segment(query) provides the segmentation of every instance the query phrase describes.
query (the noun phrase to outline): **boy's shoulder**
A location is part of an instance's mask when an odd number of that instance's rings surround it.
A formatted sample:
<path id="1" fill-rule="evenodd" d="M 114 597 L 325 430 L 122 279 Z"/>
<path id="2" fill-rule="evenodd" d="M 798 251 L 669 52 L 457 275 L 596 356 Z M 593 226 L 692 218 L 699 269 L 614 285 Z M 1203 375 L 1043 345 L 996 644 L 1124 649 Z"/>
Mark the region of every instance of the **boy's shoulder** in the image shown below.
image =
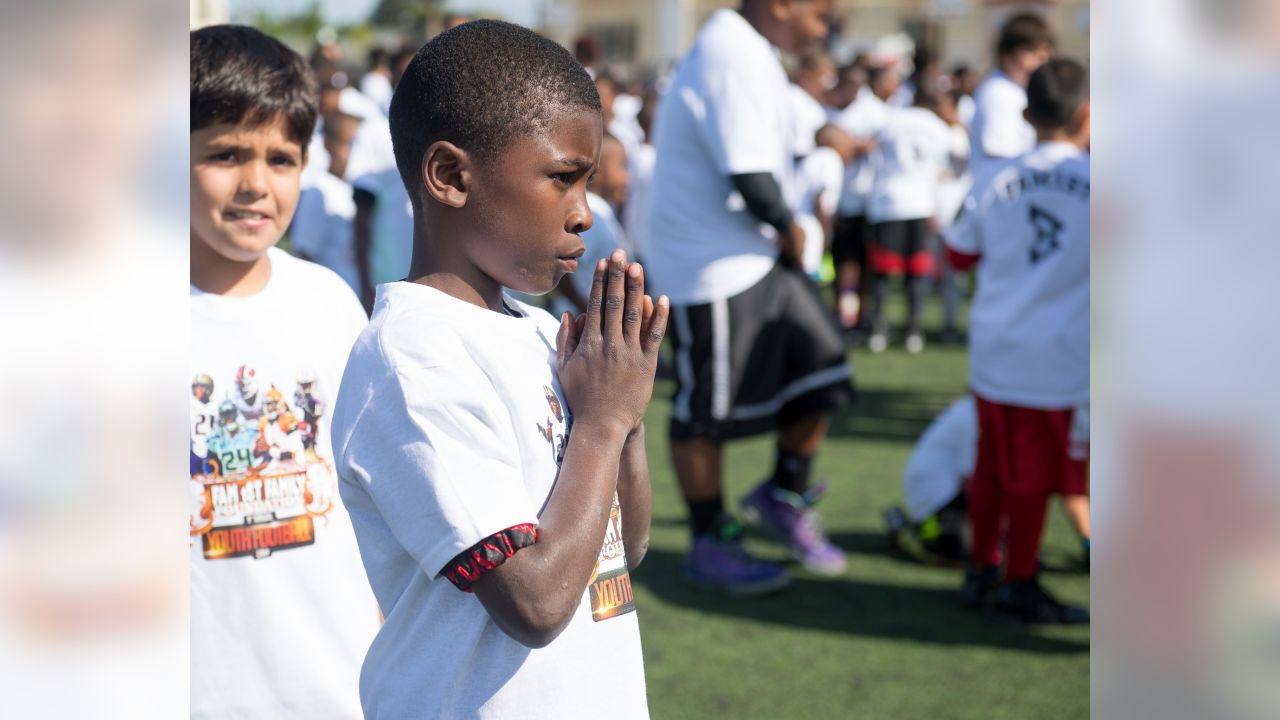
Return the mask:
<path id="1" fill-rule="evenodd" d="M 392 369 L 406 363 L 419 368 L 455 366 L 462 364 L 480 365 L 491 359 L 498 361 L 512 329 L 503 323 L 517 320 L 470 304 L 428 286 L 400 281 L 378 286 L 373 315 L 353 356 L 374 352 L 380 363 Z M 553 343 L 559 324 L 545 311 L 504 295 L 504 300 L 509 307 L 536 323 L 545 336 L 549 331 Z"/>

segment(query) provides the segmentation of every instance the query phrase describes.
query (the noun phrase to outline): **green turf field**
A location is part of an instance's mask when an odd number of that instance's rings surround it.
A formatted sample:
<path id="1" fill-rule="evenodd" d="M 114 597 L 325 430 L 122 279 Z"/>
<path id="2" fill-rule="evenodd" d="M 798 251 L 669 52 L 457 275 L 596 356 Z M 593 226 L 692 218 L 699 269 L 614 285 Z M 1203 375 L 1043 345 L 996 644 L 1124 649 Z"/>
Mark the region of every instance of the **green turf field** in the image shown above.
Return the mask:
<path id="1" fill-rule="evenodd" d="M 966 355 L 963 348 L 929 346 L 922 355 L 908 356 L 898 344 L 878 357 L 859 350 L 851 354 L 859 395 L 856 405 L 834 418 L 830 438 L 816 460 L 815 476 L 831 480 L 831 489 L 819 508 L 826 528 L 851 559 L 843 577 L 824 578 L 795 569 L 791 586 L 776 595 L 754 599 L 731 599 L 683 585 L 679 575 L 688 543 L 684 512 L 670 464 L 665 432 L 672 384 L 659 382 L 648 417 L 648 444 L 654 496 L 653 544 L 634 578 L 644 647 L 650 706 L 653 718 L 817 719 L 822 718 L 927 719 L 962 718 L 1038 720 L 1089 716 L 1089 628 L 1034 628 L 1006 621 L 988 621 L 958 608 L 959 571 L 912 564 L 889 556 L 880 511 L 901 501 L 900 472 L 914 441 L 934 415 L 965 391 Z M 1079 552 L 1073 532 L 1056 502 L 1052 503 L 1044 548 L 1045 584 L 1065 602 L 1088 604 L 1088 576 L 1068 569 Z M 773 466 L 770 440 L 762 437 L 730 445 L 726 457 L 726 499 L 733 507 Z M 761 536 L 751 535 L 747 544 L 761 555 L 781 559 L 780 547 Z"/>

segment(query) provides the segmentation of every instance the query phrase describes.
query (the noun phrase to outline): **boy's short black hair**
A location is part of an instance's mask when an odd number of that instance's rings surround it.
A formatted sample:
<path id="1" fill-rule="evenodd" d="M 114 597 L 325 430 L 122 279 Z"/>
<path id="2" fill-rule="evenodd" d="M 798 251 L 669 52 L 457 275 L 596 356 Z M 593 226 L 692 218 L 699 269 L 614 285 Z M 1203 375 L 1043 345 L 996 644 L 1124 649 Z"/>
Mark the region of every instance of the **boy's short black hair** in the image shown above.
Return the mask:
<path id="1" fill-rule="evenodd" d="M 575 108 L 601 112 L 601 102 L 594 82 L 584 68 L 560 45 L 519 25 L 493 20 L 475 20 L 442 32 L 421 48 L 410 63 L 395 90 L 388 115 L 397 167 L 415 206 L 419 199 L 422 159 L 427 148 L 436 141 L 449 141 L 485 162 L 494 159 L 513 139 L 545 131 L 566 109 Z"/>
<path id="2" fill-rule="evenodd" d="M 190 37 L 190 96 L 191 130 L 196 131 L 218 123 L 259 125 L 284 118 L 287 137 L 300 145 L 305 153 L 316 124 L 318 101 L 317 84 L 305 60 L 278 40 L 248 26 L 218 25 L 192 31 Z"/>
<path id="3" fill-rule="evenodd" d="M 1087 70 L 1079 63 L 1071 59 L 1057 58 L 1047 62 L 1031 75 L 1027 89 L 1027 117 L 1033 126 L 1049 130 L 1069 127 L 1076 112 L 1089 96 L 1089 80 Z"/>
<path id="4" fill-rule="evenodd" d="M 1040 15 L 1033 13 L 1022 13 L 1011 16 L 1002 26 L 997 46 L 997 55 L 1003 57 L 1022 50 L 1035 50 L 1045 47 L 1051 47 L 1054 43 L 1054 38 L 1045 20 Z"/>

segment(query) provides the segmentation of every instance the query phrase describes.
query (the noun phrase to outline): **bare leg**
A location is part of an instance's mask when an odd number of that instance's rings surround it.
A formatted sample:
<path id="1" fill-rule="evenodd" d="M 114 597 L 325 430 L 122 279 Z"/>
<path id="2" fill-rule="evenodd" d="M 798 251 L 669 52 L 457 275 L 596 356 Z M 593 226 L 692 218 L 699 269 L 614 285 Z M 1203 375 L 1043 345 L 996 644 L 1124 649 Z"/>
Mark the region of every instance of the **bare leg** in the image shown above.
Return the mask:
<path id="1" fill-rule="evenodd" d="M 695 438 L 688 440 L 670 442 L 677 479 L 687 502 L 697 502 L 715 499 L 722 495 L 722 464 L 723 450 L 722 445 L 703 438 Z"/>
<path id="2" fill-rule="evenodd" d="M 1084 540 L 1090 539 L 1090 503 L 1088 495 L 1063 495 L 1062 504 L 1066 513 L 1077 533 Z"/>
<path id="3" fill-rule="evenodd" d="M 816 453 L 825 437 L 829 426 L 829 414 L 825 412 L 820 412 L 803 417 L 787 426 L 780 428 L 778 434 L 778 449 L 785 453 L 808 457 Z"/>

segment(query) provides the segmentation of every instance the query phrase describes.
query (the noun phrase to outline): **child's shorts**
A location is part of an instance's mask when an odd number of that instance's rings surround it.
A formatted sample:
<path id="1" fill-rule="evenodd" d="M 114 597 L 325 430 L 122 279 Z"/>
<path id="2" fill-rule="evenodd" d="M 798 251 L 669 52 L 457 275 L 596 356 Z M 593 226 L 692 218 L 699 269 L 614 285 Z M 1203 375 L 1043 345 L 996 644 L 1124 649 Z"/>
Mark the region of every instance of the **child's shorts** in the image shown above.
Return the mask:
<path id="1" fill-rule="evenodd" d="M 871 224 L 871 240 L 868 250 L 868 263 L 874 273 L 888 275 L 905 274 L 912 277 L 924 277 L 933 273 L 935 260 L 933 251 L 934 239 L 927 219 L 913 219 Z"/>
<path id="2" fill-rule="evenodd" d="M 866 263 L 866 248 L 868 229 L 867 221 L 865 215 L 840 217 L 836 220 L 831 247 L 833 264 L 837 267 L 847 262 L 857 262 L 860 266 Z"/>
<path id="3" fill-rule="evenodd" d="M 1088 495 L 1088 444 L 1087 429 L 1081 437 L 1078 413 L 1087 411 L 1068 409 L 1043 410 L 991 402 L 975 395 L 979 422 L 979 438 L 974 480 L 997 484 L 1005 492 L 1020 494 L 1037 494 Z"/>
<path id="4" fill-rule="evenodd" d="M 677 441 L 699 437 L 717 441 L 767 433 L 810 414 L 839 407 L 852 400 L 853 388 L 842 335 L 812 283 L 797 270 L 776 266 L 750 289 L 730 298 L 700 305 L 673 305 L 668 334 L 675 352 L 677 388 L 672 403 L 670 438 Z"/>

